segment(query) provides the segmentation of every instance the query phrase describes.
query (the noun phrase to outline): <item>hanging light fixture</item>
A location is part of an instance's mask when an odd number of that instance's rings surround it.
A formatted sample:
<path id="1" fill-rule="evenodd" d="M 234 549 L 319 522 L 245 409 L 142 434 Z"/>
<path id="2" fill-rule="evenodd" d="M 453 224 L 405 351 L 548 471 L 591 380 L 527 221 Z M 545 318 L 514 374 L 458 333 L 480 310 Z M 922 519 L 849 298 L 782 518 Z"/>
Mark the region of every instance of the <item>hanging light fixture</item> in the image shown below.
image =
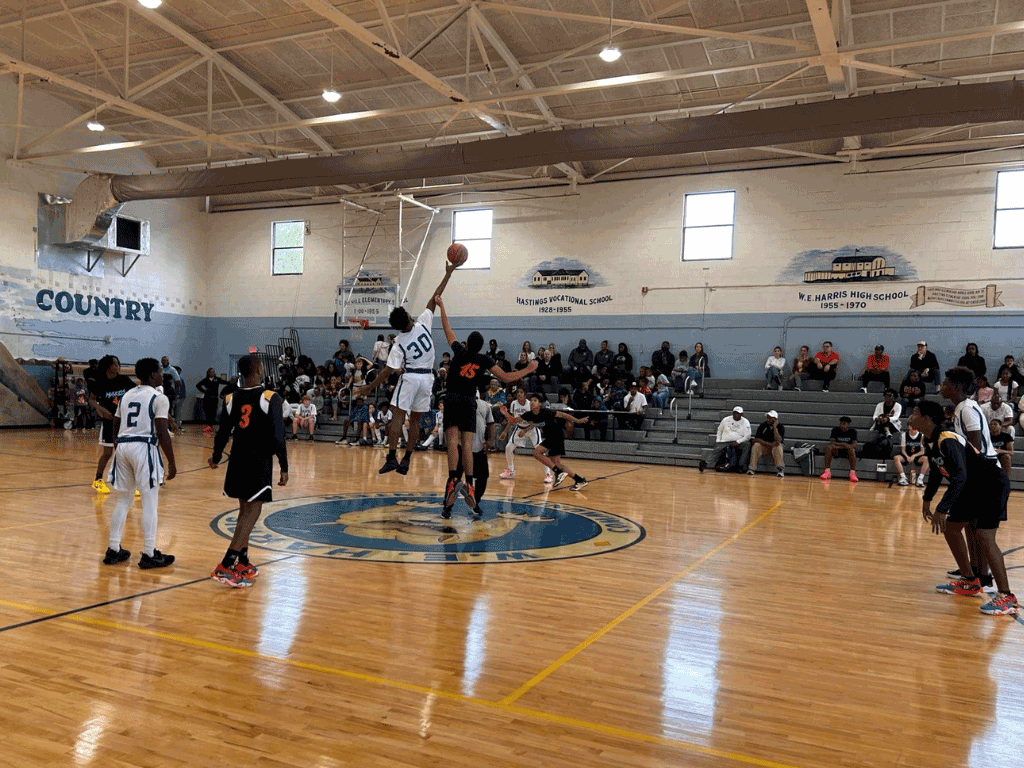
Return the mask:
<path id="1" fill-rule="evenodd" d="M 150 9 L 154 9 L 158 7 L 162 4 L 162 0 L 138 0 L 140 5 L 146 8 Z"/>
<path id="2" fill-rule="evenodd" d="M 609 37 L 608 44 L 600 51 L 599 55 L 602 60 L 609 63 L 616 61 L 622 56 L 621 51 L 612 43 L 613 25 L 614 0 L 610 0 L 609 23 Z"/>
<path id="3" fill-rule="evenodd" d="M 87 123 L 86 126 L 88 130 L 96 132 L 101 132 L 105 130 L 105 126 L 101 123 L 100 124 L 95 117 Z"/>
<path id="4" fill-rule="evenodd" d="M 331 51 L 331 83 L 329 87 L 324 89 L 322 93 L 322 98 L 329 103 L 333 104 L 339 101 L 343 95 L 334 88 L 333 79 L 334 74 L 333 67 L 333 45 Z"/>

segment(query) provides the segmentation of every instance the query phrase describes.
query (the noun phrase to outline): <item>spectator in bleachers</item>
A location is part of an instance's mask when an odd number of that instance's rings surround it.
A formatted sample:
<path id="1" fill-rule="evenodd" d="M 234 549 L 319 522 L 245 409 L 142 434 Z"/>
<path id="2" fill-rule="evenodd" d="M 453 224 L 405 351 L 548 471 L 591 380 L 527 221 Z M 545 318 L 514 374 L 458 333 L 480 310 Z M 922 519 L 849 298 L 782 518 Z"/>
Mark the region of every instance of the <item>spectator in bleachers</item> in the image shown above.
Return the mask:
<path id="1" fill-rule="evenodd" d="M 889 371 L 890 359 L 888 355 L 884 354 L 884 346 L 880 344 L 875 346 L 873 354 L 867 357 L 865 369 L 861 377 L 862 386 L 861 391 L 866 394 L 868 385 L 871 381 L 878 381 L 882 382 L 884 390 L 890 388 L 890 375 Z"/>
<path id="2" fill-rule="evenodd" d="M 593 401 L 594 393 L 592 388 L 590 379 L 585 379 L 578 384 L 570 398 L 570 403 L 575 410 L 590 410 Z"/>
<path id="3" fill-rule="evenodd" d="M 1013 379 L 1011 369 L 1005 365 L 999 369 L 999 378 L 993 386 L 994 390 L 999 393 L 1001 398 L 1004 402 L 1010 403 L 1015 402 L 1018 388 L 1016 383 Z"/>
<path id="4" fill-rule="evenodd" d="M 594 354 L 587 345 L 587 340 L 581 337 L 577 347 L 572 349 L 567 358 L 564 371 L 567 383 L 573 386 L 578 386 L 582 379 L 590 377 L 594 364 Z"/>
<path id="5" fill-rule="evenodd" d="M 675 357 L 671 350 L 671 346 L 669 341 L 663 341 L 660 348 L 652 353 L 651 368 L 658 374 L 671 375 L 675 362 Z"/>
<path id="6" fill-rule="evenodd" d="M 1013 409 L 1008 403 L 1004 402 L 997 391 L 993 391 L 991 399 L 987 403 L 980 405 L 980 410 L 987 421 L 998 420 L 1004 430 L 1010 435 L 1011 439 L 1015 436 Z"/>
<path id="7" fill-rule="evenodd" d="M 563 359 L 555 343 L 549 343 L 547 348 L 550 355 L 550 361 L 552 365 L 557 367 L 560 376 L 564 371 Z"/>
<path id="8" fill-rule="evenodd" d="M 445 446 L 444 423 L 444 402 L 443 400 L 438 403 L 437 411 L 432 411 L 433 417 L 433 426 L 426 432 L 421 432 L 424 436 L 416 447 L 419 450 L 426 450 L 432 447 L 439 449 Z"/>
<path id="9" fill-rule="evenodd" d="M 1012 458 L 1014 450 L 1014 436 L 1012 430 L 1006 430 L 1001 421 L 997 418 L 992 418 L 989 423 L 992 444 L 996 452 L 997 458 L 1005 473 L 1009 476 L 1011 470 Z"/>
<path id="10" fill-rule="evenodd" d="M 312 392 L 310 399 L 311 404 L 315 407 L 318 415 L 323 412 L 324 406 L 323 390 L 317 386 Z"/>
<path id="11" fill-rule="evenodd" d="M 708 354 L 705 353 L 702 342 L 697 342 L 694 346 L 694 353 L 689 357 L 688 368 L 688 386 L 690 390 L 697 390 L 700 386 L 705 376 L 711 376 Z"/>
<path id="12" fill-rule="evenodd" d="M 300 404 L 297 410 L 293 416 L 292 425 L 292 435 L 293 439 L 297 439 L 297 432 L 300 427 L 307 430 L 311 441 L 315 430 L 317 411 L 311 400 L 310 396 L 307 394 L 302 396 Z"/>
<path id="13" fill-rule="evenodd" d="M 813 360 L 809 355 L 809 347 L 805 345 L 800 347 L 799 356 L 793 360 L 792 373 L 790 379 L 796 391 L 802 391 L 802 386 L 805 381 L 810 378 L 811 368 L 813 364 Z"/>
<path id="14" fill-rule="evenodd" d="M 830 466 L 834 457 L 843 455 L 847 458 L 850 468 L 849 476 L 850 482 L 859 482 L 855 471 L 857 458 L 856 452 L 857 444 L 857 432 L 849 426 L 852 421 L 850 417 L 844 416 L 839 419 L 839 426 L 832 428 L 829 444 L 826 450 L 824 460 L 824 470 L 821 476 L 821 480 L 831 480 Z"/>
<path id="15" fill-rule="evenodd" d="M 347 444 L 352 445 L 359 443 L 361 438 L 369 438 L 369 408 L 362 397 L 356 397 L 353 402 L 352 409 L 348 417 L 343 423 L 343 432 L 341 438 L 335 442 L 339 445 L 346 444 L 348 432 L 350 426 L 354 427 L 354 437 Z"/>
<path id="16" fill-rule="evenodd" d="M 965 354 L 958 359 L 957 367 L 966 367 L 973 371 L 976 379 L 986 375 L 987 373 L 987 367 L 985 359 L 979 353 L 978 345 L 972 342 L 966 345 Z"/>
<path id="17" fill-rule="evenodd" d="M 598 352 L 594 354 L 594 367 L 598 369 L 602 367 L 610 370 L 614 360 L 614 354 L 609 348 L 609 342 L 606 340 L 601 340 Z"/>
<path id="18" fill-rule="evenodd" d="M 639 391 L 638 382 L 631 382 L 628 393 L 623 402 L 623 409 L 627 414 L 620 416 L 620 427 L 624 429 L 639 430 L 642 426 L 644 418 L 644 413 L 648 404 L 646 396 Z"/>
<path id="19" fill-rule="evenodd" d="M 941 378 L 939 364 L 934 353 L 929 350 L 925 341 L 919 341 L 917 344 L 917 349 L 910 359 L 909 370 L 918 372 L 922 382 L 934 384 L 937 389 L 940 384 Z"/>
<path id="20" fill-rule="evenodd" d="M 385 339 L 384 334 L 378 334 L 377 339 L 374 344 L 371 354 L 373 365 L 380 369 L 386 366 L 387 360 L 390 350 L 390 345 Z"/>
<path id="21" fill-rule="evenodd" d="M 531 344 L 528 340 L 523 342 L 521 353 L 526 355 L 526 359 L 527 363 L 534 360 L 536 356 Z"/>
<path id="22" fill-rule="evenodd" d="M 898 485 L 903 486 L 915 484 L 920 487 L 924 487 L 928 465 L 928 461 L 925 451 L 923 434 L 910 425 L 907 431 L 901 433 L 900 447 L 894 451 L 893 460 L 898 476 Z M 908 465 L 911 471 L 909 482 L 908 481 L 904 465 Z"/>
<path id="23" fill-rule="evenodd" d="M 672 391 L 667 379 L 664 374 L 659 374 L 656 381 L 654 389 L 649 399 L 652 405 L 658 408 L 664 408 L 668 406 L 671 397 Z"/>
<path id="24" fill-rule="evenodd" d="M 765 368 L 766 390 L 776 388 L 780 391 L 784 388 L 782 383 L 786 362 L 782 348 L 777 345 L 773 350 L 772 354 L 766 359 Z"/>
<path id="25" fill-rule="evenodd" d="M 903 413 L 910 413 L 925 396 L 925 392 L 926 386 L 918 370 L 911 369 L 904 380 L 900 385 L 899 392 L 899 402 Z"/>
<path id="26" fill-rule="evenodd" d="M 381 446 L 388 444 L 388 426 L 392 418 L 389 402 L 385 401 L 380 404 L 375 413 L 371 413 L 371 437 L 374 445 Z"/>
<path id="27" fill-rule="evenodd" d="M 512 370 L 512 365 L 506 358 L 504 350 L 497 350 L 495 364 L 505 372 L 509 374 Z"/>
<path id="28" fill-rule="evenodd" d="M 839 355 L 833 350 L 832 343 L 826 340 L 822 346 L 822 350 L 815 354 L 810 369 L 810 378 L 823 381 L 822 392 L 829 392 L 831 383 L 835 379 L 840 359 Z"/>
<path id="29" fill-rule="evenodd" d="M 442 366 L 437 372 L 432 388 L 432 398 L 435 405 L 443 400 L 447 392 L 447 380 L 448 368 Z"/>
<path id="30" fill-rule="evenodd" d="M 421 436 L 429 436 L 437 426 L 438 416 L 439 410 L 430 409 L 424 412 L 420 418 L 420 427 L 419 432 Z M 428 446 L 424 445 L 425 441 L 425 437 L 421 437 L 421 440 L 414 446 L 415 450 L 426 450 Z"/>
<path id="31" fill-rule="evenodd" d="M 1000 376 L 1003 370 L 1009 370 L 1011 380 L 1018 388 L 1024 384 L 1024 376 L 1017 365 L 1013 355 L 1005 355 L 1003 364 L 999 369 L 998 373 Z"/>
<path id="32" fill-rule="evenodd" d="M 651 379 L 649 375 L 649 369 L 645 367 L 641 367 L 639 376 L 636 382 L 638 387 L 638 391 L 646 397 L 649 401 L 652 394 L 650 383 Z"/>
<path id="33" fill-rule="evenodd" d="M 536 382 L 535 386 L 530 388 L 549 394 L 552 394 L 558 391 L 559 381 L 552 368 L 550 361 L 550 351 L 543 349 L 538 352 L 538 366 L 532 377 Z"/>
<path id="34" fill-rule="evenodd" d="M 995 390 L 990 386 L 986 376 L 980 376 L 975 380 L 976 389 L 974 397 L 979 404 L 983 404 L 989 402 Z"/>
<path id="35" fill-rule="evenodd" d="M 751 455 L 747 471 L 747 475 L 754 475 L 757 466 L 762 456 L 770 455 L 776 467 L 776 473 L 779 478 L 784 477 L 784 464 L 783 443 L 786 429 L 779 422 L 778 412 L 771 410 L 765 414 L 765 420 L 757 429 L 751 442 Z"/>
<path id="36" fill-rule="evenodd" d="M 685 348 L 680 351 L 671 374 L 671 381 L 674 388 L 678 391 L 683 391 L 686 387 L 686 380 L 689 365 L 688 362 L 689 356 Z"/>
<path id="37" fill-rule="evenodd" d="M 743 417 L 743 407 L 735 406 L 731 415 L 722 418 L 717 431 L 715 445 L 707 461 L 702 458 L 698 464 L 698 469 L 702 474 L 709 464 L 718 471 L 728 471 L 748 466 L 751 435 L 751 427 L 749 421 Z"/>
<path id="38" fill-rule="evenodd" d="M 484 354 L 496 365 L 498 358 L 498 354 L 500 351 L 497 340 L 493 338 L 489 340 L 489 346 L 488 351 Z"/>
<path id="39" fill-rule="evenodd" d="M 607 440 L 607 426 L 608 422 L 607 409 L 603 401 L 598 393 L 594 391 L 591 396 L 591 400 L 589 406 L 585 409 L 576 409 L 590 411 L 583 415 L 587 415 L 588 419 L 584 426 L 586 439 L 590 441 L 592 432 L 597 432 L 601 441 Z"/>
<path id="40" fill-rule="evenodd" d="M 605 397 L 605 404 L 609 411 L 618 411 L 623 410 L 623 404 L 628 393 L 622 377 L 618 377 L 610 388 L 608 393 Z"/>
<path id="41" fill-rule="evenodd" d="M 873 415 L 872 430 L 883 434 L 890 435 L 898 433 L 901 428 L 902 407 L 896 400 L 896 391 L 888 387 L 884 392 L 884 400 L 876 405 Z"/>
<path id="42" fill-rule="evenodd" d="M 612 370 L 613 376 L 620 376 L 626 381 L 632 380 L 633 376 L 633 367 L 634 363 L 632 355 L 629 352 L 627 344 L 623 343 L 619 343 L 617 352 L 612 363 Z"/>

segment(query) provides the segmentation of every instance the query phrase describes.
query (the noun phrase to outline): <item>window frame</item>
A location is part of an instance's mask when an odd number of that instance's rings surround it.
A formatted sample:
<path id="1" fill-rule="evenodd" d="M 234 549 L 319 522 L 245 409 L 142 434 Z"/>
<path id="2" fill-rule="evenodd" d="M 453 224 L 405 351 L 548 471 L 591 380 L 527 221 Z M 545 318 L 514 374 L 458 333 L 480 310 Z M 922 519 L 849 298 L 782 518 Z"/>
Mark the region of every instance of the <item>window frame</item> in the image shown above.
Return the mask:
<path id="1" fill-rule="evenodd" d="M 292 276 L 304 274 L 304 245 L 306 233 L 306 222 L 303 220 L 279 220 L 271 222 L 271 276 Z M 298 247 L 302 250 L 301 266 L 299 272 L 281 272 L 277 271 L 276 254 L 278 250 L 294 250 L 296 246 L 276 246 L 276 226 L 280 224 L 297 224 L 301 225 L 302 244 Z"/>
<path id="2" fill-rule="evenodd" d="M 680 259 L 681 263 L 725 262 L 735 259 L 735 236 L 738 195 L 736 189 L 723 189 L 711 191 L 684 193 L 684 201 L 681 213 L 681 240 Z M 689 198 L 706 195 L 719 195 L 721 194 L 733 194 L 733 201 L 731 222 L 727 225 L 723 224 L 705 225 L 686 225 L 687 202 Z M 693 258 L 689 259 L 685 258 L 686 246 L 686 234 L 688 229 L 714 229 L 728 227 L 731 231 L 729 241 L 730 245 L 729 256 L 725 258 Z"/>
<path id="3" fill-rule="evenodd" d="M 993 197 L 993 213 L 992 250 L 1007 250 L 1020 249 L 1024 248 L 1024 240 L 1018 245 L 997 245 L 996 240 L 997 224 L 1000 211 L 1024 211 L 1024 204 L 1020 207 L 999 207 L 999 180 L 1001 175 L 1005 173 L 1017 173 L 1024 174 L 1024 167 L 996 171 L 996 182 Z"/>
<path id="4" fill-rule="evenodd" d="M 451 231 L 452 235 L 452 244 L 460 242 L 468 247 L 468 242 L 481 242 L 485 240 L 489 243 L 487 265 L 485 266 L 470 266 L 468 261 L 458 269 L 489 270 L 493 262 L 494 220 L 494 207 L 480 206 L 470 208 L 458 209 L 453 210 L 452 225 Z M 456 226 L 456 218 L 459 213 L 469 213 L 477 211 L 491 211 L 491 236 L 488 238 L 478 238 L 457 240 L 455 236 Z"/>

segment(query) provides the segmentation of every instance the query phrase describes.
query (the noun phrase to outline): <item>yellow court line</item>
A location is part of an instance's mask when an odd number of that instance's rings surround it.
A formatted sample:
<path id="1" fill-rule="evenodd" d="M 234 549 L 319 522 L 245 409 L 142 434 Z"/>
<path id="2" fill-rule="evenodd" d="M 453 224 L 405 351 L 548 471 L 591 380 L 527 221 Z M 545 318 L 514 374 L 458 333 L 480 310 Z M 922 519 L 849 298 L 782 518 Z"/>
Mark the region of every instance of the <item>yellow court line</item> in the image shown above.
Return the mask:
<path id="1" fill-rule="evenodd" d="M 774 505 L 706 554 L 600 629 L 501 700 L 501 704 L 510 705 L 535 687 L 549 676 L 584 650 L 689 574 L 698 567 L 733 542 L 776 510 L 783 503 L 779 501 Z"/>
<path id="2" fill-rule="evenodd" d="M 59 518 L 52 520 L 43 521 L 20 525 L 9 526 L 0 528 L 0 532 L 44 525 L 52 525 L 84 519 L 94 519 L 97 514 L 93 514 L 80 516 L 69 518 Z"/>
<path id="3" fill-rule="evenodd" d="M 712 748 L 673 739 L 522 707 L 464 695 L 361 673 L 344 670 L 313 663 L 270 656 L 253 651 L 213 642 L 76 614 L 68 614 L 65 618 L 84 624 L 117 630 L 205 649 L 268 662 L 401 690 L 433 696 L 455 702 L 474 704 L 497 712 L 534 719 L 567 727 L 572 727 L 622 739 L 660 745 L 695 754 L 720 758 L 760 768 L 799 768 L 792 765 Z M 19 608 L 51 616 L 57 611 L 0 599 L 0 605 Z"/>

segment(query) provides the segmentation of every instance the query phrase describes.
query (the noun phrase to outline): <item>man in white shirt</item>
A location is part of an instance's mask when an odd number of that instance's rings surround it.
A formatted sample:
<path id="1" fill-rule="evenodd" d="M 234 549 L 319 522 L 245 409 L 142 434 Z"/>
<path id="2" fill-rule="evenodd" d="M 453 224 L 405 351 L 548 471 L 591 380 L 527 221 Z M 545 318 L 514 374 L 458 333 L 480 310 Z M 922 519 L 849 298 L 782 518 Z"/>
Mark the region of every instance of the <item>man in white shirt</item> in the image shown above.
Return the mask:
<path id="1" fill-rule="evenodd" d="M 623 416 L 620 425 L 626 429 L 638 430 L 642 427 L 644 416 L 644 412 L 648 404 L 646 396 L 638 391 L 638 385 L 635 381 L 630 384 L 629 392 L 624 400 L 623 409 L 629 413 Z"/>
<path id="2" fill-rule="evenodd" d="M 1003 401 L 998 390 L 995 390 L 989 402 L 981 405 L 980 410 L 985 417 L 986 423 L 996 420 L 1000 422 L 1003 430 L 1009 433 L 1011 437 L 1015 437 L 1015 430 L 1013 425 L 1014 419 L 1013 409 L 1009 404 Z"/>
<path id="3" fill-rule="evenodd" d="M 722 471 L 746 467 L 749 462 L 749 458 L 751 434 L 751 426 L 749 422 L 743 415 L 743 408 L 736 405 L 731 415 L 722 419 L 717 431 L 715 446 L 706 460 L 701 458 L 698 465 L 699 472 L 703 472 L 709 464 L 715 468 L 726 452 L 732 450 L 732 455 L 728 466 L 724 467 Z"/>
<path id="4" fill-rule="evenodd" d="M 292 423 L 293 439 L 297 438 L 297 432 L 300 427 L 307 430 L 311 441 L 312 439 L 316 424 L 317 411 L 316 406 L 312 404 L 311 399 L 309 395 L 304 395 L 299 406 L 293 417 Z"/>
<path id="5" fill-rule="evenodd" d="M 412 453 L 420 437 L 420 418 L 430 407 L 434 376 L 435 350 L 431 331 L 433 312 L 436 307 L 434 297 L 442 294 L 456 266 L 447 261 L 445 277 L 431 294 L 424 311 L 414 320 L 403 307 L 397 307 L 390 313 L 389 324 L 398 332 L 389 354 L 387 363 L 371 382 L 353 390 L 353 397 L 365 397 L 398 370 L 403 371 L 392 397 L 391 405 L 392 417 L 388 433 L 389 449 L 385 463 L 379 470 L 379 475 L 396 470 L 403 475 L 408 473 Z M 396 455 L 399 439 L 409 414 L 409 432 L 406 451 L 400 463 Z"/>

